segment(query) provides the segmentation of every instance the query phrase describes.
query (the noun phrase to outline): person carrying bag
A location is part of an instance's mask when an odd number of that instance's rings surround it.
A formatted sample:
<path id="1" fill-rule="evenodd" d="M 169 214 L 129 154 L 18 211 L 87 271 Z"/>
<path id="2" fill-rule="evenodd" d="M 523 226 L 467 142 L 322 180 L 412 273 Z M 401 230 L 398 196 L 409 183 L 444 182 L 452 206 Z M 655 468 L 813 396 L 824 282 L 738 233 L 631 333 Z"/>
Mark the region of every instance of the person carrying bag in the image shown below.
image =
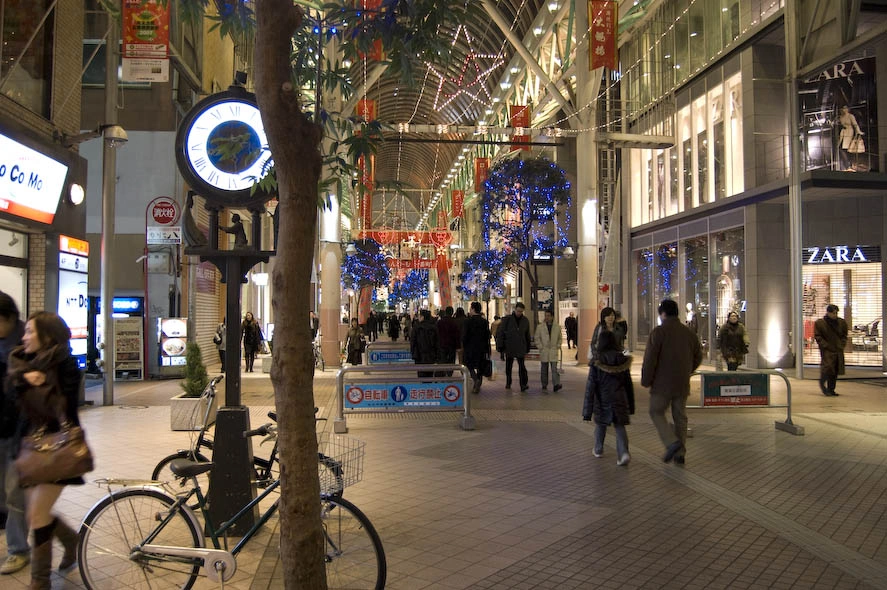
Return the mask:
<path id="1" fill-rule="evenodd" d="M 6 390 L 16 397 L 21 417 L 16 439 L 15 466 L 19 474 L 20 484 L 25 489 L 27 518 L 34 540 L 31 555 L 31 590 L 49 590 L 52 556 L 52 536 L 58 537 L 64 548 L 64 554 L 58 568 L 64 572 L 76 563 L 77 532 L 52 514 L 52 508 L 66 485 L 81 485 L 85 482 L 81 476 L 93 468 L 92 455 L 85 441 L 77 413 L 78 395 L 82 376 L 76 362 L 70 353 L 70 329 L 56 313 L 39 312 L 32 315 L 26 324 L 22 344 L 10 353 L 7 375 Z"/>

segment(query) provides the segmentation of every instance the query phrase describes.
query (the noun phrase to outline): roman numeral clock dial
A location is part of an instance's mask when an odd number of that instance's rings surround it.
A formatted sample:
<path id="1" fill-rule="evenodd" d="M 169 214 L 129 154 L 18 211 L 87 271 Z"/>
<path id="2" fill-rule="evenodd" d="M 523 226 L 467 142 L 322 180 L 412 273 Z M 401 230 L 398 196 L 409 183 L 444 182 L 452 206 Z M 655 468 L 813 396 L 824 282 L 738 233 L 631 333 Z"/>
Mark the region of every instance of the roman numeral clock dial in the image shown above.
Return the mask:
<path id="1" fill-rule="evenodd" d="M 228 91 L 209 96 L 195 105 L 180 124 L 176 140 L 176 160 L 183 177 L 199 195 L 224 206 L 248 206 L 268 200 L 271 196 L 251 189 L 267 172 L 271 164 L 271 157 L 260 114 L 253 95 L 238 87 L 232 87 Z"/>

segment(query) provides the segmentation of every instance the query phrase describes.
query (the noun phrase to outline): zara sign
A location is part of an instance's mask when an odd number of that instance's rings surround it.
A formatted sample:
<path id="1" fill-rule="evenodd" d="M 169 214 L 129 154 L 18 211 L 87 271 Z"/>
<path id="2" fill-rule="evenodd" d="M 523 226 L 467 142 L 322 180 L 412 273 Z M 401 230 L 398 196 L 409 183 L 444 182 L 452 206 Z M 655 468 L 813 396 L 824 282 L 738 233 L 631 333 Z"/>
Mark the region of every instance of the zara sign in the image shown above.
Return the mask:
<path id="1" fill-rule="evenodd" d="M 821 246 L 805 248 L 804 264 L 840 264 L 857 263 L 880 262 L 880 246 L 860 246 L 862 245 L 850 246 L 841 245 L 839 246 Z"/>

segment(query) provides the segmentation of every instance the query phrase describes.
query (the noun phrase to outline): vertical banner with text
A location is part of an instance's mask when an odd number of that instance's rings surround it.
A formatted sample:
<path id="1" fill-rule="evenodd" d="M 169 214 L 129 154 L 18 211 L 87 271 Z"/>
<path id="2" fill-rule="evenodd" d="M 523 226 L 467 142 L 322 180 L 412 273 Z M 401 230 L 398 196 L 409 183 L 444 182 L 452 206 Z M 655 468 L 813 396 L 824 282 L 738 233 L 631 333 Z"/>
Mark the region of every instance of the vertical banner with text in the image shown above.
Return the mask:
<path id="1" fill-rule="evenodd" d="M 464 214 L 464 190 L 452 190 L 452 217 L 455 219 L 459 219 L 463 218 Z"/>
<path id="2" fill-rule="evenodd" d="M 375 39 L 368 53 L 358 52 L 359 57 L 375 61 L 383 61 L 385 56 L 381 39 Z M 361 0 L 360 5 L 365 14 L 365 18 L 372 20 L 377 17 L 377 13 L 381 6 L 383 0 Z"/>
<path id="3" fill-rule="evenodd" d="M 367 230 L 372 228 L 372 201 L 374 186 L 374 164 L 375 166 L 374 156 L 370 156 L 368 163 L 363 155 L 358 158 L 358 167 L 361 186 L 360 209 L 360 218 L 362 221 L 363 229 Z"/>
<path id="4" fill-rule="evenodd" d="M 123 51 L 122 72 L 122 79 L 126 81 L 139 82 L 167 82 L 169 78 L 169 62 L 168 58 L 169 36 L 169 7 L 167 3 L 156 0 L 124 0 L 122 7 L 122 47 Z"/>
<path id="5" fill-rule="evenodd" d="M 613 70 L 617 69 L 618 62 L 617 41 L 617 2 L 613 0 L 588 0 L 588 20 L 590 28 L 589 43 L 589 69 L 592 70 L 603 67 Z"/>
<path id="6" fill-rule="evenodd" d="M 490 159 L 485 157 L 484 158 L 475 158 L 474 175 L 474 189 L 476 193 L 483 193 L 484 189 L 484 183 L 488 176 L 490 164 Z"/>
<path id="7" fill-rule="evenodd" d="M 526 129 L 530 127 L 530 109 L 525 105 L 509 105 L 510 121 L 512 127 L 515 128 L 515 134 L 511 136 L 511 146 L 510 151 L 519 150 L 530 150 L 530 145 L 518 145 L 521 144 L 528 144 L 530 139 Z"/>

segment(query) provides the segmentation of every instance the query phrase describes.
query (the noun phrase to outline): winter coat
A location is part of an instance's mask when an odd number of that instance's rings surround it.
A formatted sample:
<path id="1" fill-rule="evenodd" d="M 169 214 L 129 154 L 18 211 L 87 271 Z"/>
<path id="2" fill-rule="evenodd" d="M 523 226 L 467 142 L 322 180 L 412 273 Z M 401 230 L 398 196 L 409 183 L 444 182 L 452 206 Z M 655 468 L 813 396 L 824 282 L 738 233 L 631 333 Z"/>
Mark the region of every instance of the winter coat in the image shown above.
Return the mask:
<path id="1" fill-rule="evenodd" d="M 844 352 L 847 342 L 848 328 L 845 320 L 841 317 L 834 320 L 825 317 L 817 320 L 814 324 L 814 337 L 820 349 L 821 359 L 821 375 L 843 375 L 845 371 L 845 365 Z"/>
<path id="2" fill-rule="evenodd" d="M 10 438 L 14 436 L 17 428 L 19 415 L 15 392 L 7 389 L 4 378 L 7 373 L 7 364 L 10 354 L 16 347 L 20 346 L 25 326 L 24 322 L 18 320 L 16 325 L 6 338 L 0 339 L 0 439 Z"/>
<path id="3" fill-rule="evenodd" d="M 361 344 L 364 339 L 364 334 L 362 328 L 358 327 L 350 327 L 347 335 L 346 344 L 347 362 L 353 365 L 357 365 L 362 363 L 362 357 Z"/>
<path id="4" fill-rule="evenodd" d="M 463 355 L 465 364 L 471 366 L 477 366 L 481 361 L 486 359 L 491 354 L 490 337 L 490 330 L 487 320 L 481 315 L 470 315 L 464 323 L 464 330 L 462 336 Z"/>
<path id="5" fill-rule="evenodd" d="M 437 328 L 439 335 L 439 344 L 441 349 L 452 351 L 458 350 L 461 346 L 461 331 L 459 325 L 453 317 L 443 317 L 437 323 Z"/>
<path id="6" fill-rule="evenodd" d="M 748 351 L 749 339 L 744 325 L 741 323 L 732 324 L 729 320 L 718 332 L 719 349 L 724 359 L 728 362 L 733 362 L 742 363 L 745 355 Z"/>
<path id="7" fill-rule="evenodd" d="M 685 397 L 689 395 L 690 389 L 689 378 L 701 363 L 702 355 L 699 338 L 676 317 L 665 317 L 660 326 L 653 329 L 647 342 L 641 374 L 641 385 L 650 388 L 651 395 L 662 395 L 670 398 L 679 395 Z"/>
<path id="8" fill-rule="evenodd" d="M 388 321 L 388 333 L 389 337 L 393 340 L 397 340 L 400 334 L 400 321 L 396 316 L 392 316 Z"/>
<path id="9" fill-rule="evenodd" d="M 519 320 L 516 314 L 512 314 L 503 318 L 498 330 L 496 337 L 497 345 L 497 351 L 501 347 L 507 356 L 518 358 L 525 357 L 530 348 L 530 332 L 529 321 L 526 316 L 521 316 Z"/>
<path id="10" fill-rule="evenodd" d="M 593 416 L 596 423 L 604 426 L 612 424 L 626 425 L 630 422 L 629 415 L 635 413 L 635 403 L 633 386 L 630 370 L 632 363 L 632 358 L 617 350 L 604 350 L 591 365 L 587 382 L 582 416 L 587 419 Z"/>
<path id="11" fill-rule="evenodd" d="M 414 329 L 410 339 L 411 356 L 417 364 L 433 364 L 438 363 L 440 356 L 440 347 L 438 330 L 437 325 L 431 318 L 414 323 Z"/>
<path id="12" fill-rule="evenodd" d="M 619 319 L 614 322 L 613 332 L 616 337 L 616 341 L 619 348 L 624 350 L 625 342 L 627 336 L 628 330 L 627 321 L 624 319 Z"/>
<path id="13" fill-rule="evenodd" d="M 224 323 L 218 325 L 216 332 L 216 337 L 214 340 L 219 351 L 226 351 L 226 327 Z"/>
<path id="14" fill-rule="evenodd" d="M 587 360 L 591 363 L 597 359 L 598 352 L 597 354 L 598 343 L 601 332 L 607 330 L 605 323 L 599 323 L 595 328 L 593 332 L 592 338 L 589 344 L 589 349 L 587 355 Z"/>
<path id="15" fill-rule="evenodd" d="M 559 361 L 559 354 L 562 343 L 562 336 L 559 325 L 552 323 L 550 333 L 547 324 L 544 322 L 538 326 L 535 339 L 539 350 L 540 362 L 547 363 L 555 363 Z"/>
<path id="16" fill-rule="evenodd" d="M 41 429 L 51 432 L 60 431 L 62 420 L 76 426 L 80 425 L 77 410 L 82 375 L 66 344 L 42 349 L 35 353 L 26 353 L 23 346 L 15 348 L 9 357 L 5 389 L 9 393 L 13 393 L 17 400 L 20 413 L 20 419 L 13 447 L 16 456 L 20 447 L 21 437 Z M 38 386 L 31 386 L 23 376 L 30 371 L 39 371 L 45 375 L 45 384 Z M 61 484 L 84 484 L 82 477 L 76 477 L 55 482 Z"/>
<path id="17" fill-rule="evenodd" d="M 258 351 L 260 344 L 264 339 L 260 328 L 256 321 L 248 321 L 244 320 L 242 324 L 242 335 L 244 352 L 254 352 Z"/>
<path id="18" fill-rule="evenodd" d="M 568 316 L 564 321 L 564 327 L 568 338 L 572 340 L 576 340 L 578 335 L 578 320 L 573 316 Z"/>

